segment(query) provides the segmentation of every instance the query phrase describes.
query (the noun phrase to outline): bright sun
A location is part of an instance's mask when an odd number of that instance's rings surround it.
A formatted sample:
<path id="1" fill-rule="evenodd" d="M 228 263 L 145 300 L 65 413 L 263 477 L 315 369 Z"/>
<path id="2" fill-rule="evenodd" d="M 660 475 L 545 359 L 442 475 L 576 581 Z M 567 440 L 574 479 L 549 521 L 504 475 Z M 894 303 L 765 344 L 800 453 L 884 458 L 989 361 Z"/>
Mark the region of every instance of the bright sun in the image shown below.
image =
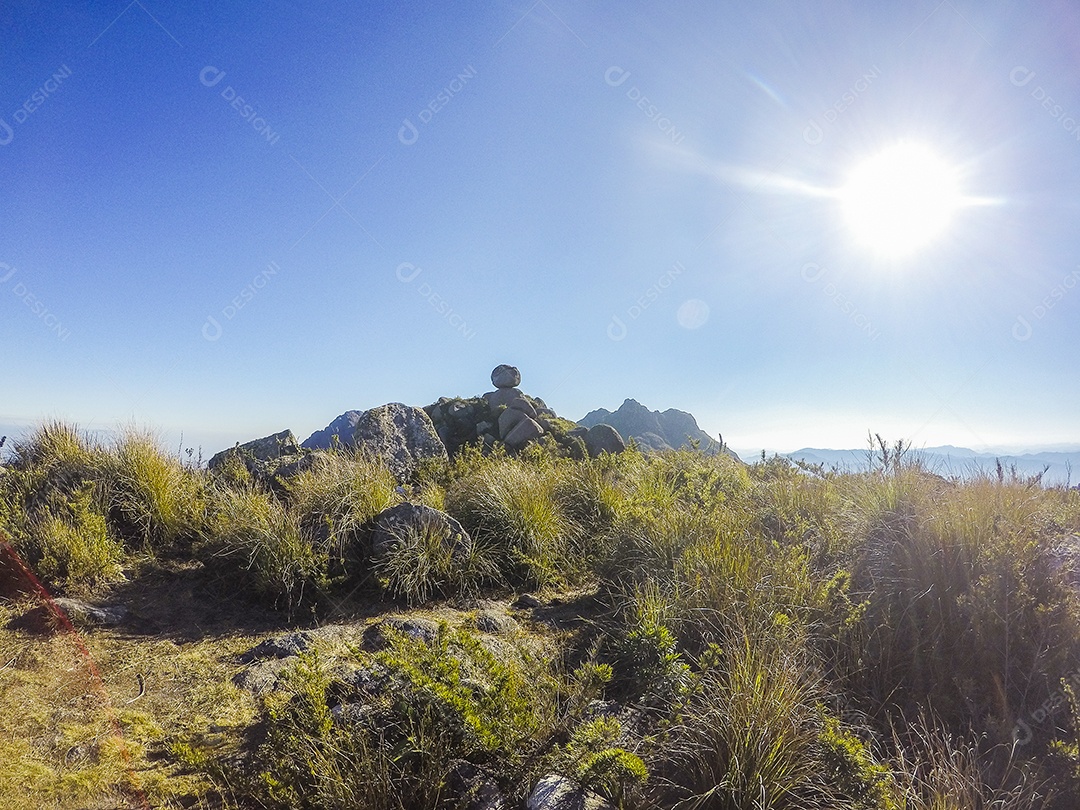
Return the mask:
<path id="1" fill-rule="evenodd" d="M 839 194 L 847 224 L 858 244 L 885 258 L 901 258 L 927 245 L 944 232 L 963 201 L 955 170 L 924 145 L 902 141 L 857 165 Z"/>

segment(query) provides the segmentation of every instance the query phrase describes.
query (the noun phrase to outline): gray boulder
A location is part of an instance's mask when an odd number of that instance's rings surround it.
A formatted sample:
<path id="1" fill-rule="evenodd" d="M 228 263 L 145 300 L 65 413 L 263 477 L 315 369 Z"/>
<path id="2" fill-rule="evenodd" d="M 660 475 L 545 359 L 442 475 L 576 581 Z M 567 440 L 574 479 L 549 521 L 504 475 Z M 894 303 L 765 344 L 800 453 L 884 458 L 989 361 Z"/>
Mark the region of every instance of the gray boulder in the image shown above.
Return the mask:
<path id="1" fill-rule="evenodd" d="M 522 396 L 523 392 L 514 386 L 509 388 L 501 388 L 495 391 L 483 394 L 483 398 L 492 410 L 501 406 L 508 406 L 513 402 Z"/>
<path id="2" fill-rule="evenodd" d="M 390 471 L 401 481 L 405 481 L 414 473 L 421 462 L 427 459 L 448 460 L 447 451 L 427 413 L 422 409 L 398 403 L 391 403 L 365 411 L 357 422 L 353 436 L 356 445 L 384 462 Z"/>
<path id="3" fill-rule="evenodd" d="M 471 538 L 459 522 L 448 514 L 427 505 L 405 502 L 385 510 L 373 519 L 374 527 L 372 534 L 372 552 L 375 557 L 382 557 L 409 531 L 433 533 L 444 538 L 444 542 L 455 550 L 460 549 L 464 552 L 471 544 Z"/>
<path id="4" fill-rule="evenodd" d="M 519 397 L 507 405 L 508 409 L 519 411 L 534 419 L 537 417 L 537 410 L 528 400 L 523 397 Z"/>
<path id="5" fill-rule="evenodd" d="M 353 441 L 354 430 L 362 414 L 359 410 L 349 410 L 335 419 L 325 428 L 314 432 L 303 442 L 302 447 L 310 449 L 329 449 L 333 447 L 336 439 L 341 446 L 350 446 Z"/>
<path id="6" fill-rule="evenodd" d="M 586 789 L 570 778 L 555 774 L 549 774 L 539 781 L 528 798 L 526 805 L 527 810 L 614 810 L 611 804 L 602 797 Z"/>
<path id="7" fill-rule="evenodd" d="M 52 601 L 56 606 L 63 610 L 73 625 L 84 627 L 114 627 L 120 625 L 128 618 L 129 610 L 125 605 L 94 606 L 80 600 L 69 598 L 56 598 Z"/>
<path id="8" fill-rule="evenodd" d="M 514 388 L 521 384 L 521 376 L 519 370 L 513 366 L 505 364 L 501 364 L 494 369 L 491 374 L 491 381 L 498 389 L 510 388 Z"/>
<path id="9" fill-rule="evenodd" d="M 589 428 L 584 437 L 584 441 L 588 452 L 591 457 L 598 457 L 602 452 L 621 453 L 626 449 L 625 443 L 617 430 L 608 424 L 598 424 Z"/>
<path id="10" fill-rule="evenodd" d="M 517 450 L 522 448 L 544 435 L 544 429 L 535 421 L 522 413 L 520 419 L 507 434 L 503 436 L 503 441 L 511 448 Z"/>
<path id="11" fill-rule="evenodd" d="M 238 460 L 252 477 L 264 483 L 273 485 L 278 476 L 286 477 L 302 470 L 306 453 L 300 446 L 291 430 L 284 430 L 278 433 L 237 445 L 214 455 L 208 463 L 208 469 L 212 472 L 221 472 L 230 459 Z"/>

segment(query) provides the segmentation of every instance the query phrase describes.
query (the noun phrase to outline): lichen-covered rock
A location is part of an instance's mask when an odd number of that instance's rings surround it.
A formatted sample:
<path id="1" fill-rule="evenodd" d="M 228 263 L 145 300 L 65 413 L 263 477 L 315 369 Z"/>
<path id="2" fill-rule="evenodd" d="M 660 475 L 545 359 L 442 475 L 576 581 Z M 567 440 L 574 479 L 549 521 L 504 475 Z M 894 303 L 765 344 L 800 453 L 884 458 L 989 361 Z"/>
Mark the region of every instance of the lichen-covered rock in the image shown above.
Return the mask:
<path id="1" fill-rule="evenodd" d="M 214 473 L 228 475 L 232 472 L 230 468 L 236 465 L 257 481 L 264 484 L 273 485 L 278 477 L 286 477 L 297 472 L 303 468 L 302 462 L 306 455 L 291 430 L 284 431 L 241 444 L 215 454 L 208 463 L 208 469 Z"/>
<path id="2" fill-rule="evenodd" d="M 382 461 L 401 482 L 409 479 L 415 472 L 420 463 L 428 459 L 448 460 L 447 450 L 439 436 L 431 419 L 423 409 L 395 402 L 365 411 L 358 420 L 353 435 L 355 445 Z"/>

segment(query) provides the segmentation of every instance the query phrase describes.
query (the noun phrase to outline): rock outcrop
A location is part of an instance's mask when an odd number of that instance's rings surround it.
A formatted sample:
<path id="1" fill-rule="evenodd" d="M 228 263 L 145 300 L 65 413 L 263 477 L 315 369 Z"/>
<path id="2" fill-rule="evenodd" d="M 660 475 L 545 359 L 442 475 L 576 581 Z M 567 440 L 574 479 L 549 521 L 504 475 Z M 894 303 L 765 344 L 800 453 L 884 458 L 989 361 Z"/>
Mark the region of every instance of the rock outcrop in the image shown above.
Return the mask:
<path id="1" fill-rule="evenodd" d="M 308 462 L 306 452 L 301 448 L 291 430 L 284 431 L 241 444 L 215 454 L 208 462 L 208 470 L 219 474 L 234 475 L 238 472 L 242 475 L 244 470 L 257 482 L 272 486 L 281 478 L 297 474 Z M 238 465 L 242 470 L 230 469 L 230 465 Z"/>
<path id="2" fill-rule="evenodd" d="M 447 451 L 427 413 L 422 409 L 398 403 L 391 403 L 363 412 L 356 424 L 353 435 L 353 444 L 384 462 L 389 470 L 401 481 L 406 481 L 412 476 L 423 461 L 430 459 L 448 460 Z"/>
<path id="3" fill-rule="evenodd" d="M 455 456 L 465 445 L 478 445 L 488 451 L 502 444 L 511 452 L 519 452 L 535 442 L 550 440 L 566 454 L 581 457 L 587 453 L 583 441 L 575 441 L 569 434 L 575 427 L 574 423 L 560 417 L 540 398 L 529 396 L 520 389 L 521 377 L 518 368 L 503 364 L 492 370 L 491 379 L 497 390 L 467 399 L 444 397 L 425 408 L 450 455 Z"/>
<path id="4" fill-rule="evenodd" d="M 669 409 L 663 412 L 650 410 L 633 399 L 626 399 L 620 408 L 613 412 L 600 408 L 589 413 L 577 423 L 589 428 L 602 424 L 610 425 L 626 440 L 632 439 L 644 451 L 659 451 L 692 447 L 695 441 L 700 451 L 707 455 L 734 454 L 723 445 L 722 437 L 714 438 L 700 428 L 692 414 L 674 409 Z"/>

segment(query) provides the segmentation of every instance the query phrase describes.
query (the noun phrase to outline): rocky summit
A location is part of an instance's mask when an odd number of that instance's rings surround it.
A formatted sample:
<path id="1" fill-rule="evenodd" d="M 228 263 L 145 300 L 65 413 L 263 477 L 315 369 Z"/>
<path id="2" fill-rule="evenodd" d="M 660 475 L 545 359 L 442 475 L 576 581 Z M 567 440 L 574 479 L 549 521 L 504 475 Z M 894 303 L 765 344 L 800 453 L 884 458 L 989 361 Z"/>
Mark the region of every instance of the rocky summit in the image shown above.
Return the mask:
<path id="1" fill-rule="evenodd" d="M 577 423 L 559 416 L 542 398 L 524 392 L 521 372 L 514 365 L 500 364 L 489 374 L 494 390 L 467 397 L 443 397 L 422 408 L 394 402 L 366 410 L 347 410 L 300 444 L 289 429 L 239 445 L 215 455 L 209 462 L 210 469 L 221 474 L 249 476 L 255 481 L 275 489 L 313 464 L 321 453 L 337 448 L 362 451 L 381 460 L 401 483 L 409 481 L 426 461 L 452 458 L 470 445 L 487 454 L 500 448 L 514 455 L 535 444 L 544 444 L 564 456 L 580 459 L 624 452 L 630 438 L 644 451 L 657 451 L 694 446 L 707 455 L 732 454 L 720 441 L 701 430 L 691 414 L 676 410 L 652 411 L 630 398 L 616 411 L 594 410 Z"/>
<path id="2" fill-rule="evenodd" d="M 725 447 L 721 437 L 714 438 L 700 428 L 692 414 L 674 409 L 669 409 L 663 412 L 651 410 L 633 399 L 628 398 L 616 411 L 612 412 L 602 408 L 590 412 L 577 423 L 582 426 L 590 428 L 601 425 L 610 425 L 625 439 L 633 439 L 641 450 L 658 451 L 692 447 L 696 441 L 699 450 L 707 455 L 727 454 L 735 457 L 734 453 Z"/>

